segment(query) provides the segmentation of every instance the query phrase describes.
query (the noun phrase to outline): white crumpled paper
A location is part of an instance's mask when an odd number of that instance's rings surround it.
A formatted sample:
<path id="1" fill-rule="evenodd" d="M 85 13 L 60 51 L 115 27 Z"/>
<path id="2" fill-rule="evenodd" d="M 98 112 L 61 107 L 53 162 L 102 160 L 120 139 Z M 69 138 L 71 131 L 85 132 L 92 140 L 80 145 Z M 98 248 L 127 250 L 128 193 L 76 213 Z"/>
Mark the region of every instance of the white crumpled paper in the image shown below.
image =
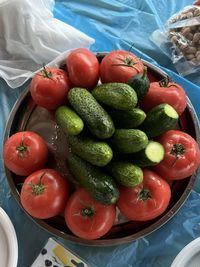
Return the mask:
<path id="1" fill-rule="evenodd" d="M 90 37 L 69 25 L 58 20 L 53 17 L 53 8 L 55 4 L 53 0 L 0 0 L 0 75 L 12 89 L 20 86 L 28 80 L 32 76 L 34 72 L 41 68 L 43 64 L 56 65 L 57 61 L 61 59 L 62 55 L 61 53 L 67 54 L 69 50 L 79 47 L 85 47 L 89 48 L 92 43 L 94 43 L 94 39 L 90 38 Z"/>

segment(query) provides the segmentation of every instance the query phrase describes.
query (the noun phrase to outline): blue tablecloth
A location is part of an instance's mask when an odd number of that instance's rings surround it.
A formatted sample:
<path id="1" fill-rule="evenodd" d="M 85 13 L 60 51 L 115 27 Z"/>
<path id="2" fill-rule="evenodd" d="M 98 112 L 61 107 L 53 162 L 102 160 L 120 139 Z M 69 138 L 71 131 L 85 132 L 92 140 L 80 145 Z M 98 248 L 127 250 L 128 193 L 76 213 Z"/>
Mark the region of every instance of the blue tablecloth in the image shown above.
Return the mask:
<path id="1" fill-rule="evenodd" d="M 197 77 L 193 76 L 189 77 L 190 81 L 186 80 L 176 74 L 170 59 L 161 52 L 149 39 L 149 35 L 156 29 L 163 25 L 170 15 L 176 12 L 183 7 L 193 2 L 189 0 L 176 1 L 172 0 L 99 0 L 94 1 L 86 0 L 57 0 L 54 11 L 55 17 L 79 29 L 92 37 L 96 40 L 95 44 L 91 46 L 91 51 L 108 51 L 112 49 L 129 49 L 130 45 L 134 44 L 133 52 L 145 59 L 161 66 L 173 79 L 182 85 L 185 89 L 196 110 L 198 116 L 200 119 L 200 87 L 189 81 L 196 82 Z M 71 249 L 88 261 L 92 266 L 97 267 L 169 267 L 177 253 L 189 242 L 200 235 L 200 211 L 199 207 L 200 199 L 200 192 L 199 175 L 193 190 L 188 199 L 176 215 L 166 224 L 155 232 L 144 238 L 128 244 L 106 248 L 88 247 L 83 246 L 59 239 L 63 244 Z M 31 265 L 41 248 L 47 240 L 52 235 L 39 227 L 29 218 L 25 214 L 16 202 L 10 192 L 6 179 L 1 156 L 0 181 L 0 204 L 9 215 L 15 227 L 19 244 L 19 260 L 18 267 L 27 267 Z M 13 105 L 26 85 L 16 90 L 11 90 L 1 79 L 0 84 L 0 133 L 2 138 L 7 119 L 10 111 Z"/>

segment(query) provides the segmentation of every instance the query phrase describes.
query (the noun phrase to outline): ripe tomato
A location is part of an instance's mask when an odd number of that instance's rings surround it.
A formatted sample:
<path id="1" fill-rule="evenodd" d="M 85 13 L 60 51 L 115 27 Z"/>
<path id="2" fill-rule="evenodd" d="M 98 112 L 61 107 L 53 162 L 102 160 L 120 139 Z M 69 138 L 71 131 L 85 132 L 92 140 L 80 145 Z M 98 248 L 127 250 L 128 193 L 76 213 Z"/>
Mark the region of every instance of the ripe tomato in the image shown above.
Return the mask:
<path id="1" fill-rule="evenodd" d="M 118 82 L 127 83 L 130 78 L 135 75 L 141 73 L 143 73 L 144 67 L 144 66 L 141 60 L 132 53 L 127 51 L 121 50 L 113 50 L 106 55 L 101 62 L 100 67 L 100 75 L 101 81 L 102 83 L 113 82 Z"/>
<path id="2" fill-rule="evenodd" d="M 3 157 L 5 166 L 11 171 L 17 175 L 26 176 L 39 169 L 43 167 L 46 162 L 48 158 L 48 148 L 43 138 L 37 134 L 33 132 L 27 131 L 23 131 L 14 134 L 6 141 L 3 147 Z"/>
<path id="3" fill-rule="evenodd" d="M 148 111 L 153 108 L 153 107 L 162 103 L 167 103 L 171 105 L 176 110 L 179 115 L 181 115 L 185 109 L 187 105 L 187 101 L 186 94 L 184 90 L 181 86 L 174 82 L 169 82 L 169 80 L 167 79 L 160 82 L 152 82 L 150 85 L 149 91 L 148 92 L 140 104 L 142 109 L 146 111 Z"/>
<path id="4" fill-rule="evenodd" d="M 163 179 L 159 175 L 152 171 L 147 169 L 143 169 L 144 177 L 143 182 L 139 185 L 135 187 L 120 187 L 120 197 L 117 204 L 122 214 L 126 217 L 131 220 L 140 221 L 145 221 L 153 219 L 160 215 L 165 211 L 168 206 L 171 196 L 171 190 L 169 184 Z"/>
<path id="5" fill-rule="evenodd" d="M 165 151 L 165 155 L 163 161 L 154 167 L 154 170 L 165 178 L 173 180 L 186 178 L 194 173 L 197 169 L 200 163 L 200 153 L 199 148 L 197 143 L 191 136 L 184 132 L 177 130 L 171 130 L 164 133 L 158 140 L 164 147 Z"/>
<path id="6" fill-rule="evenodd" d="M 64 70 L 56 68 L 45 68 L 45 67 L 38 73 L 36 73 L 31 82 L 30 89 L 31 95 L 34 101 L 37 105 L 45 108 L 51 110 L 55 109 L 66 101 L 67 97 L 68 90 L 72 87 L 72 84 L 67 74 Z"/>
<path id="7" fill-rule="evenodd" d="M 30 215 L 36 218 L 42 219 L 46 219 L 57 215 L 64 211 L 65 206 L 67 201 L 69 188 L 68 183 L 58 172 L 52 169 L 42 169 L 33 173 L 25 179 L 22 188 L 20 196 L 22 206 Z"/>
<path id="8" fill-rule="evenodd" d="M 69 55 L 66 60 L 67 69 L 69 74 L 70 79 L 74 85 L 75 86 L 83 87 L 84 88 L 91 89 L 95 87 L 96 86 L 99 79 L 99 63 L 95 55 L 87 49 L 85 48 L 79 48 L 74 50 L 73 50 Z"/>
<path id="9" fill-rule="evenodd" d="M 70 230 L 77 236 L 84 239 L 95 239 L 99 238 L 105 234 L 110 230 L 114 223 L 116 214 L 116 210 L 114 205 L 103 205 L 95 201 L 84 188 L 80 188 L 73 193 L 67 203 L 65 211 L 65 217 L 66 223 Z"/>

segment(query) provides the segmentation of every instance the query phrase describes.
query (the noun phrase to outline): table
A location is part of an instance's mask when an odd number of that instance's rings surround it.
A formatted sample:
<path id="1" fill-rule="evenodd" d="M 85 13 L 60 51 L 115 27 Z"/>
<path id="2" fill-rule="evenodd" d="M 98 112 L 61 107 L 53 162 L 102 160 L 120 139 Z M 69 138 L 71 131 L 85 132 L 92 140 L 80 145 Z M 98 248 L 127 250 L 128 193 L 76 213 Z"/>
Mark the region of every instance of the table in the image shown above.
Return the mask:
<path id="1" fill-rule="evenodd" d="M 164 24 L 168 17 L 193 1 L 188 0 L 177 1 L 169 0 L 162 0 L 158 1 L 154 0 L 98 0 L 94 1 L 86 0 L 56 0 L 54 12 L 55 17 L 75 27 L 89 35 L 96 40 L 95 44 L 91 46 L 91 51 L 108 51 L 112 49 L 128 49 L 130 44 L 134 44 L 133 52 L 145 59 L 161 66 L 174 80 L 183 85 L 196 110 L 198 116 L 200 119 L 200 87 L 193 83 L 198 81 L 196 76 L 189 77 L 189 81 L 177 75 L 173 66 L 169 58 L 162 53 L 149 39 L 149 35 L 156 29 Z M 88 261 L 93 267 L 169 267 L 177 253 L 189 242 L 200 235 L 200 211 L 199 207 L 200 199 L 200 191 L 199 174 L 193 190 L 188 199 L 176 215 L 166 224 L 155 232 L 144 238 L 128 244 L 103 248 L 81 246 L 61 239 L 59 241 Z M 19 258 L 18 267 L 27 267 L 31 265 L 40 250 L 47 240 L 52 235 L 39 227 L 23 212 L 11 194 L 7 183 L 1 156 L 0 181 L 0 204 L 9 215 L 15 227 L 19 244 Z M 0 80 L 0 133 L 2 138 L 6 122 L 10 111 L 12 107 L 22 91 L 26 88 L 26 84 L 20 88 L 16 89 L 11 89 L 6 85 L 4 81 Z"/>

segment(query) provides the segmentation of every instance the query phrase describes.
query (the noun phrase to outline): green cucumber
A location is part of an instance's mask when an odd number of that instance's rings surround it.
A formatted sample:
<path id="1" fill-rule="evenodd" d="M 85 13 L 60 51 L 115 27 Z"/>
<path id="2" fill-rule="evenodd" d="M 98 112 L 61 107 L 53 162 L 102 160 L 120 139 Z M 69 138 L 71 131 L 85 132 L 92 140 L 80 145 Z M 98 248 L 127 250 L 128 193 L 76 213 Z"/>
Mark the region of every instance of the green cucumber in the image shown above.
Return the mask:
<path id="1" fill-rule="evenodd" d="M 67 159 L 67 163 L 69 170 L 74 177 L 76 179 L 80 186 L 84 187 L 91 195 L 95 200 L 103 204 L 108 205 L 115 204 L 119 197 L 119 192 L 116 184 L 112 177 L 110 176 L 101 169 L 89 163 L 82 159 L 77 156 L 70 153 Z"/>
<path id="2" fill-rule="evenodd" d="M 92 90 L 92 94 L 98 102 L 99 102 L 106 105 L 116 109 L 123 110 L 129 110 L 133 108 L 137 105 L 137 101 L 138 101 L 136 93 L 133 89 L 132 87 L 127 84 L 123 83 L 105 83 L 98 86 L 94 89 Z"/>
<path id="3" fill-rule="evenodd" d="M 150 139 L 151 138 L 156 137 L 165 132 L 169 130 L 177 128 L 176 127 L 178 122 L 179 116 L 175 109 L 170 105 L 166 103 L 165 103 L 158 105 L 151 109 L 147 114 L 146 118 L 142 124 L 140 125 L 140 129 L 144 131 Z"/>
<path id="4" fill-rule="evenodd" d="M 137 95 L 138 99 L 138 100 L 142 100 L 144 97 L 148 92 L 150 86 L 150 82 L 147 76 L 147 68 L 145 65 L 143 74 L 139 74 L 135 75 L 128 80 L 128 84 L 134 89 Z"/>
<path id="5" fill-rule="evenodd" d="M 113 176 L 119 184 L 126 186 L 136 186 L 142 182 L 143 180 L 143 172 L 141 168 L 136 165 L 133 164 L 128 162 L 112 162 L 109 167 L 110 170 Z"/>
<path id="6" fill-rule="evenodd" d="M 133 157 L 132 156 L 133 163 L 141 167 L 144 167 L 153 166 L 160 163 L 164 158 L 165 152 L 163 145 L 158 142 L 154 141 L 149 141 L 148 145 L 142 150 L 132 155 Z"/>
<path id="7" fill-rule="evenodd" d="M 83 130 L 84 124 L 81 118 L 70 108 L 66 106 L 61 106 L 56 110 L 55 115 L 55 120 L 56 122 L 66 134 L 71 135 L 77 135 Z"/>
<path id="8" fill-rule="evenodd" d="M 138 108 L 134 108 L 128 111 L 110 110 L 109 113 L 111 116 L 113 120 L 116 127 L 118 128 L 129 129 L 138 127 L 141 123 L 142 124 L 146 117 L 146 113 L 142 110 Z"/>
<path id="9" fill-rule="evenodd" d="M 108 164 L 111 160 L 113 156 L 112 150 L 108 144 L 106 143 L 101 141 L 97 141 L 91 138 L 83 136 L 69 136 L 68 138 L 68 142 L 73 153 L 84 159 L 94 165 L 99 166 L 104 166 Z"/>
<path id="10" fill-rule="evenodd" d="M 103 139 L 110 138 L 113 134 L 115 130 L 114 124 L 110 116 L 96 100 L 89 91 L 83 88 L 80 88 L 76 87 L 78 88 L 73 88 L 69 91 L 68 95 L 68 99 L 70 103 L 86 124 L 91 132 L 92 134 L 101 139 Z"/>
<path id="11" fill-rule="evenodd" d="M 111 141 L 113 146 L 118 152 L 128 154 L 137 152 L 145 148 L 148 143 L 148 138 L 146 134 L 142 131 L 138 129 L 117 129 L 113 137 L 112 141 Z"/>

